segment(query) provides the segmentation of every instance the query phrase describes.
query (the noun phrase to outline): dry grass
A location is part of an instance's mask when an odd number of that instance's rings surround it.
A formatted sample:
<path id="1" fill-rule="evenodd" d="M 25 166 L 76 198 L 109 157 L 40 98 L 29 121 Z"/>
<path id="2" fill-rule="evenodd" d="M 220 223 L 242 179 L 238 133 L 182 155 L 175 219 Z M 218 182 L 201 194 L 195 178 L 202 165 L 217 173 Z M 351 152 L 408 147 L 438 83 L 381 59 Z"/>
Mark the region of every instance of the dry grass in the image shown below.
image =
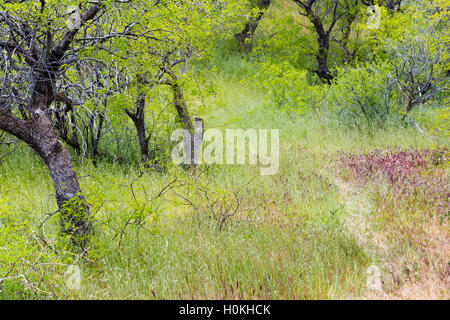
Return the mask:
<path id="1" fill-rule="evenodd" d="M 349 171 L 346 165 L 341 172 L 346 182 L 340 182 L 342 196 L 347 199 L 349 210 L 357 213 L 349 216 L 356 220 L 347 220 L 347 228 L 359 241 L 363 247 L 373 249 L 380 258 L 379 265 L 382 270 L 383 292 L 367 291 L 367 298 L 386 299 L 450 299 L 450 293 L 450 239 L 448 217 L 448 187 L 447 178 L 448 158 L 441 161 L 436 165 L 433 157 L 419 157 L 420 161 L 412 163 L 407 159 L 398 158 L 394 151 L 388 156 L 372 154 L 368 156 L 351 156 L 343 161 L 353 169 Z M 390 164 L 391 158 L 396 160 Z M 448 150 L 443 152 L 448 156 Z M 409 192 L 412 187 L 415 192 Z"/>

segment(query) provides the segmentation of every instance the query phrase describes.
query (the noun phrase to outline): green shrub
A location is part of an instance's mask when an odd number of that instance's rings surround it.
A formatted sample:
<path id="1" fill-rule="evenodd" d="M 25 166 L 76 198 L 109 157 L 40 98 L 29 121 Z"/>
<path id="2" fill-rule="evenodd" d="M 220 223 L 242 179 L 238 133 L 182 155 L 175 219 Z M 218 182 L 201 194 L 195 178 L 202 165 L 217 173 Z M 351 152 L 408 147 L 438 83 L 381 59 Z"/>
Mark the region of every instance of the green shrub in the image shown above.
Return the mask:
<path id="1" fill-rule="evenodd" d="M 385 64 L 372 64 L 366 63 L 354 68 L 342 68 L 338 69 L 338 75 L 335 79 L 330 91 L 330 102 L 334 110 L 338 112 L 340 120 L 347 125 L 359 127 L 367 125 L 372 126 L 381 126 L 385 124 L 388 119 L 398 116 L 397 110 L 393 100 L 394 94 L 393 87 L 386 76 L 388 71 Z"/>

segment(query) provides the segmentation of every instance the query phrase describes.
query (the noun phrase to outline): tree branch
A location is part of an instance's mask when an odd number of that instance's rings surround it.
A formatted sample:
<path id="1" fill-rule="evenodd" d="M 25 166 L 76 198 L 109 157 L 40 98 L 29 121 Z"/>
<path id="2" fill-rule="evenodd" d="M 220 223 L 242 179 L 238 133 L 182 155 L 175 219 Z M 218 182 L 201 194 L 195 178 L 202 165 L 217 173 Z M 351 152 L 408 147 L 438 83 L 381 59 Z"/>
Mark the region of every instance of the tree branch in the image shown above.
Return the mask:
<path id="1" fill-rule="evenodd" d="M 81 26 L 77 29 L 67 31 L 60 42 L 52 51 L 52 56 L 59 60 L 63 57 L 66 51 L 68 50 L 80 28 L 83 26 L 89 21 L 95 18 L 95 17 L 101 9 L 103 5 L 100 1 L 98 4 L 94 4 L 90 6 L 82 16 L 81 19 Z"/>
<path id="2" fill-rule="evenodd" d="M 0 106 L 0 129 L 7 132 L 28 143 L 32 142 L 29 133 L 29 129 L 26 121 L 18 118 L 12 115 L 10 111 L 5 108 Z"/>

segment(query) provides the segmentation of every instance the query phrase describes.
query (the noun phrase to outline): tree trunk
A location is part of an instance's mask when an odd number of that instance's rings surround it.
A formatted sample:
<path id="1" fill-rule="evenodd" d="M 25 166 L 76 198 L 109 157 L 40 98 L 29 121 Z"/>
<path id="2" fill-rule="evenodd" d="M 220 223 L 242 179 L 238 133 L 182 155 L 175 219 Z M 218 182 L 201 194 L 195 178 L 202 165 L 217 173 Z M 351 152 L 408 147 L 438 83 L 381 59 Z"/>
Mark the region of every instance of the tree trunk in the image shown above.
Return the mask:
<path id="1" fill-rule="evenodd" d="M 329 41 L 329 35 L 325 33 L 319 33 L 318 40 L 319 49 L 318 50 L 317 59 L 318 65 L 316 70 L 315 71 L 318 76 L 329 84 L 331 84 L 331 80 L 333 79 L 333 76 L 330 71 L 328 67 L 328 63 Z"/>
<path id="2" fill-rule="evenodd" d="M 46 164 L 48 168 L 55 187 L 57 203 L 61 213 L 61 221 L 62 232 L 73 236 L 73 242 L 79 245 L 86 242 L 86 237 L 89 231 L 89 214 L 88 207 L 82 194 L 74 167 L 72 163 L 70 155 L 67 149 L 60 141 L 50 118 L 46 113 L 34 118 L 31 124 L 31 145 L 35 151 L 39 154 Z"/>
<path id="3" fill-rule="evenodd" d="M 182 124 L 183 129 L 189 130 L 190 136 L 190 140 L 189 144 L 185 145 L 186 152 L 190 153 L 189 154 L 189 164 L 187 164 L 187 169 L 195 165 L 195 158 L 194 160 L 195 150 L 194 140 L 195 132 L 194 127 L 184 99 L 183 89 L 178 85 L 178 83 L 174 81 L 171 86 L 173 91 L 174 101 L 174 105 L 176 109 L 178 117 L 178 121 Z"/>
<path id="4" fill-rule="evenodd" d="M 308 18 L 313 25 L 317 35 L 318 47 L 318 52 L 316 56 L 318 65 L 316 70 L 313 71 L 323 80 L 330 84 L 333 76 L 328 67 L 328 56 L 330 45 L 330 36 L 339 19 L 341 19 L 342 15 L 338 13 L 339 1 L 330 2 L 327 6 L 328 13 L 332 13 L 330 18 L 329 16 L 330 24 L 326 30 L 324 23 L 325 18 L 318 13 L 315 9 L 318 9 L 318 2 L 312 1 L 302 1 L 294 0 L 304 12 L 301 14 Z"/>
<path id="5" fill-rule="evenodd" d="M 184 96 L 182 88 L 175 82 L 173 82 L 172 85 L 173 94 L 174 98 L 174 105 L 176 109 L 178 117 L 178 119 L 182 125 L 184 129 L 188 130 L 192 135 L 194 131 L 194 129 L 193 124 L 189 113 L 184 99 Z"/>
<path id="6" fill-rule="evenodd" d="M 0 128 L 24 141 L 37 152 L 44 161 L 48 168 L 55 187 L 57 204 L 61 214 L 61 220 L 62 232 L 72 236 L 72 242 L 78 246 L 85 246 L 90 229 L 89 214 L 88 207 L 82 194 L 76 174 L 68 151 L 59 139 L 49 114 L 38 107 L 34 113 L 31 121 L 25 121 L 12 116 L 8 111 L 0 109 Z"/>
<path id="7" fill-rule="evenodd" d="M 330 36 L 331 32 L 336 21 L 335 19 L 327 32 L 319 16 L 314 13 L 314 12 L 311 6 L 305 8 L 307 14 L 306 15 L 314 26 L 315 30 L 317 34 L 318 46 L 318 52 L 316 56 L 317 62 L 317 69 L 313 71 L 322 79 L 326 81 L 330 85 L 333 77 L 328 67 L 328 57 Z"/>
<path id="8" fill-rule="evenodd" d="M 37 152 L 47 165 L 56 190 L 56 199 L 61 215 L 62 232 L 70 234 L 73 243 L 82 247 L 86 244 L 90 230 L 90 223 L 88 206 L 82 194 L 76 174 L 68 151 L 59 139 L 51 117 L 50 105 L 55 101 L 57 85 L 56 81 L 60 73 L 60 68 L 63 62 L 63 58 L 71 47 L 78 32 L 87 22 L 95 18 L 102 8 L 103 4 L 99 2 L 89 6 L 81 16 L 81 24 L 78 28 L 65 31 L 59 39 L 59 43 L 54 46 L 51 22 L 41 26 L 46 29 L 45 35 L 39 31 L 40 27 L 32 23 L 36 17 L 32 15 L 27 18 L 33 25 L 33 32 L 27 23 L 12 23 L 13 27 L 10 28 L 12 38 L 15 42 L 15 34 L 19 35 L 21 44 L 17 46 L 25 50 L 21 53 L 24 57 L 24 61 L 30 68 L 30 79 L 26 78 L 27 83 L 33 84 L 29 89 L 31 96 L 25 112 L 25 105 L 19 104 L 19 109 L 24 117 L 27 111 L 28 115 L 22 119 L 15 117 L 7 105 L 0 105 L 0 129 L 12 134 L 25 142 Z M 14 80 L 24 82 L 24 78 L 19 78 Z M 41 0 L 43 7 L 46 2 Z M 24 48 L 26 45 L 30 50 Z"/>
<path id="9" fill-rule="evenodd" d="M 138 139 L 142 157 L 143 162 L 148 162 L 150 159 L 149 149 L 148 144 L 148 140 L 146 136 L 145 126 L 145 122 L 141 121 L 135 122 L 135 126 L 137 131 Z"/>
<path id="10" fill-rule="evenodd" d="M 136 102 L 136 109 L 134 113 L 127 109 L 125 110 L 127 114 L 132 120 L 135 126 L 137 132 L 139 144 L 141 152 L 143 162 L 148 162 L 150 159 L 148 144 L 148 139 L 146 134 L 145 121 L 145 104 L 146 100 L 144 95 L 146 94 L 140 93 Z"/>
<path id="11" fill-rule="evenodd" d="M 245 48 L 249 50 L 251 49 L 251 43 L 247 43 L 247 39 L 252 39 L 261 19 L 263 18 L 265 11 L 270 6 L 271 0 L 259 0 L 257 7 L 261 10 L 255 14 L 251 14 L 242 31 L 234 35 L 239 41 L 241 48 Z"/>
<path id="12" fill-rule="evenodd" d="M 171 70 L 164 70 L 171 78 L 170 80 L 166 80 L 162 82 L 172 88 L 174 105 L 177 112 L 177 119 L 180 123 L 183 129 L 187 130 L 190 134 L 190 139 L 186 143 L 184 147 L 186 154 L 188 154 L 188 164 L 183 164 L 186 169 L 193 167 L 199 163 L 199 147 L 203 138 L 203 120 L 197 117 L 194 124 L 192 120 L 185 102 L 183 90 L 178 83 L 178 79 L 175 73 Z"/>
<path id="13" fill-rule="evenodd" d="M 71 236 L 72 243 L 79 247 L 83 247 L 87 242 L 90 230 L 89 211 L 88 206 L 82 194 L 76 174 L 68 150 L 60 140 L 56 129 L 51 117 L 50 105 L 55 99 L 53 88 L 55 70 L 50 68 L 49 72 L 40 72 L 37 77 L 28 107 L 29 120 L 23 121 L 15 117 L 8 111 L 0 112 L 0 128 L 14 135 L 25 142 L 36 151 L 44 161 L 48 168 L 55 187 L 57 204 L 60 211 L 60 220 L 62 232 Z M 10 122 L 9 127 L 5 122 Z"/>
<path id="14" fill-rule="evenodd" d="M 96 167 L 97 161 L 97 156 L 99 155 L 99 151 L 98 149 L 100 140 L 102 136 L 103 127 L 105 123 L 105 120 L 107 108 L 107 103 L 105 100 L 105 104 L 104 107 L 101 112 L 98 116 L 98 121 L 96 130 L 95 128 L 95 114 L 92 114 L 91 117 L 90 121 L 91 133 L 92 155 L 94 160 L 94 164 Z"/>

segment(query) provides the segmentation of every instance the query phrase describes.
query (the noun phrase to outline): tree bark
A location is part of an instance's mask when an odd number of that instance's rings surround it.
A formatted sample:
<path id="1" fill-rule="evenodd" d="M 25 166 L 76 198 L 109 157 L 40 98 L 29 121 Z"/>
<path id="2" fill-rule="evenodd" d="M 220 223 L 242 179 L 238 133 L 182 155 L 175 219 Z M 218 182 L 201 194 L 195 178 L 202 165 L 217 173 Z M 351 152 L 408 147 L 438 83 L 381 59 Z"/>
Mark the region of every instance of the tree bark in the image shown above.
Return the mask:
<path id="1" fill-rule="evenodd" d="M 178 79 L 176 75 L 173 71 L 169 69 L 165 69 L 165 73 L 170 76 L 170 80 L 168 79 L 161 81 L 162 84 L 165 84 L 170 86 L 172 90 L 173 96 L 173 101 L 175 108 L 177 112 L 177 117 L 183 128 L 189 131 L 193 135 L 194 131 L 193 121 L 192 121 L 184 99 L 184 94 L 182 89 L 178 82 Z"/>
<path id="2" fill-rule="evenodd" d="M 76 172 L 72 163 L 70 155 L 66 147 L 61 143 L 50 119 L 47 115 L 43 115 L 33 121 L 32 128 L 33 147 L 45 162 L 48 168 L 55 187 L 57 204 L 61 212 L 61 221 L 62 231 L 77 237 L 74 242 L 85 242 L 85 239 L 79 238 L 86 236 L 89 229 L 89 212 L 80 188 Z"/>
<path id="3" fill-rule="evenodd" d="M 189 164 L 185 164 L 186 168 L 190 168 L 196 165 L 196 157 L 195 159 L 196 152 L 195 145 L 196 139 L 196 129 L 192 120 L 185 102 L 183 90 L 182 89 L 178 82 L 178 79 L 176 75 L 173 71 L 169 69 L 165 69 L 164 72 L 171 77 L 170 79 L 166 79 L 160 82 L 163 84 L 169 85 L 171 87 L 173 95 L 173 101 L 175 108 L 177 112 L 177 119 L 180 123 L 183 129 L 187 130 L 190 134 L 190 139 L 189 143 L 185 145 L 185 152 L 189 153 Z M 199 130 L 201 131 L 201 135 L 203 138 L 203 120 L 197 117 L 196 121 L 196 125 L 198 125 L 197 135 L 199 135 Z"/>
<path id="4" fill-rule="evenodd" d="M 331 84 L 331 79 L 332 81 L 333 77 L 328 67 L 328 63 L 329 41 L 329 35 L 325 33 L 319 33 L 318 40 L 319 50 L 318 48 L 317 60 L 318 66 L 315 72 L 321 79 L 325 80 L 329 84 Z"/>
<path id="5" fill-rule="evenodd" d="M 39 156 L 43 159 L 48 168 L 55 187 L 57 204 L 60 211 L 60 220 L 62 232 L 71 236 L 72 243 L 82 248 L 86 242 L 90 227 L 88 207 L 82 194 L 69 152 L 61 141 L 51 118 L 50 104 L 55 100 L 53 85 L 58 64 L 49 59 L 49 68 L 45 71 L 40 71 L 37 75 L 30 101 L 27 107 L 29 120 L 21 120 L 15 117 L 7 110 L 0 108 L 0 128 L 14 135 L 25 142 L 36 151 Z M 5 121 L 13 122 L 8 125 Z"/>
<path id="6" fill-rule="evenodd" d="M 328 31 L 326 31 L 320 17 L 313 11 L 312 7 L 313 3 L 307 5 L 296 2 L 302 5 L 301 6 L 305 11 L 306 15 L 312 23 L 317 34 L 318 46 L 318 52 L 316 56 L 317 62 L 317 69 L 313 71 L 322 79 L 326 81 L 330 85 L 333 77 L 328 67 L 328 59 L 330 36 L 331 32 L 336 22 L 336 10 L 334 13 L 333 21 Z"/>
<path id="7" fill-rule="evenodd" d="M 107 108 L 107 103 L 105 100 L 105 104 L 101 112 L 98 116 L 98 119 L 97 128 L 95 128 L 95 121 L 96 115 L 94 114 L 93 113 L 90 117 L 90 124 L 89 122 L 91 132 L 91 136 L 92 154 L 94 160 L 94 164 L 96 167 L 97 156 L 99 155 L 99 151 L 98 149 L 101 137 L 102 137 L 103 126 L 104 126 Z"/>
<path id="8" fill-rule="evenodd" d="M 146 134 L 145 121 L 145 104 L 146 100 L 144 95 L 146 94 L 140 93 L 136 102 L 136 109 L 135 113 L 134 113 L 127 109 L 125 110 L 127 114 L 132 120 L 135 126 L 137 132 L 139 144 L 141 152 L 143 162 L 149 162 L 150 158 L 148 143 L 149 140 Z"/>
<path id="9" fill-rule="evenodd" d="M 184 129 L 188 130 L 192 135 L 194 133 L 194 129 L 192 121 L 185 102 L 184 97 L 183 91 L 179 84 L 175 82 L 173 82 L 171 87 L 172 87 L 173 94 L 174 100 L 174 105 L 176 109 L 178 117 L 178 119 L 182 125 Z"/>

